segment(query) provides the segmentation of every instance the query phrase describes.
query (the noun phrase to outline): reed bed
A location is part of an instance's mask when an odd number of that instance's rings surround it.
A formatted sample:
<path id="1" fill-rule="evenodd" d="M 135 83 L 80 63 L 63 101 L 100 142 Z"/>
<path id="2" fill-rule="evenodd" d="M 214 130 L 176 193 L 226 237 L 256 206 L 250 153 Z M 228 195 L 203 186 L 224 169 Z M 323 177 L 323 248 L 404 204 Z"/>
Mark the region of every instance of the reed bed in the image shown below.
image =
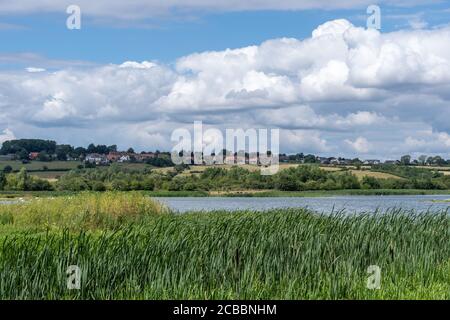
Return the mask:
<path id="1" fill-rule="evenodd" d="M 384 213 L 370 213 L 348 216 L 338 213 L 323 215 L 300 209 L 273 210 L 266 212 L 227 212 L 176 214 L 158 214 L 154 204 L 145 219 L 135 219 L 119 228 L 88 229 L 79 231 L 58 228 L 43 232 L 27 231 L 11 232 L 0 237 L 0 299 L 450 299 L 450 217 L 446 212 L 421 214 L 396 210 Z M 82 271 L 81 290 L 67 290 L 66 268 L 70 265 L 78 265 Z M 368 276 L 367 269 L 371 264 L 381 267 L 381 289 L 369 290 L 366 286 Z M 40 220 L 34 220 L 35 213 L 30 213 L 30 218 L 13 222 L 43 224 Z M 112 204 L 100 202 L 99 207 L 106 209 Z M 54 218 L 62 227 L 66 219 Z M 93 219 L 81 219 L 89 227 Z M 115 218 L 121 215 L 120 211 L 111 211 Z M 133 202 L 138 212 L 145 209 Z M 7 222 L 2 227 L 12 226 Z"/>
<path id="2" fill-rule="evenodd" d="M 136 192 L 116 192 L 94 193 L 84 192 L 75 195 L 47 198 L 18 199 L 17 203 L 6 205 L 0 205 L 0 224 L 26 228 L 43 229 L 65 229 L 82 231 L 83 230 L 107 229 L 120 227 L 129 222 L 136 222 L 146 217 L 167 212 L 167 209 L 157 202 L 151 200 L 143 194 Z"/>

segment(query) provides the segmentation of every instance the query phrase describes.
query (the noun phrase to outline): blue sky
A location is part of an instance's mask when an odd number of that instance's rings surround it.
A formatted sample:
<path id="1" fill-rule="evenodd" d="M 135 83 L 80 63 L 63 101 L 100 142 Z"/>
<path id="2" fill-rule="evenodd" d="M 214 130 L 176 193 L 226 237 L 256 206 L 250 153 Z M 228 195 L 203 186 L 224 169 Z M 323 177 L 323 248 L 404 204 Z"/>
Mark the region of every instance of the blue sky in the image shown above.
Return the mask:
<path id="1" fill-rule="evenodd" d="M 0 142 L 14 138 L 43 138 L 76 145 L 86 145 L 90 143 L 116 144 L 125 149 L 131 146 L 138 150 L 171 150 L 171 134 L 176 128 L 189 127 L 199 119 L 205 127 L 230 128 L 279 128 L 281 132 L 281 151 L 382 159 L 395 158 L 407 153 L 417 156 L 438 154 L 450 158 L 450 12 L 450 1 L 400 0 L 380 0 L 382 29 L 378 31 L 366 29 L 366 9 L 372 0 L 346 0 L 333 3 L 325 0 L 215 0 L 128 0 L 78 0 L 82 15 L 82 30 L 67 30 L 65 8 L 74 1 L 0 0 Z"/>
<path id="2" fill-rule="evenodd" d="M 43 12 L 4 14 L 0 16 L 0 34 L 1 38 L 0 53 L 34 53 L 51 59 L 80 60 L 98 63 L 118 63 L 128 60 L 154 60 L 170 63 L 182 56 L 197 52 L 235 48 L 258 44 L 266 40 L 283 37 L 307 38 L 318 25 L 334 19 L 345 18 L 357 26 L 366 26 L 366 6 L 352 9 L 326 10 L 321 9 L 297 10 L 260 10 L 237 12 L 217 12 L 205 13 L 195 12 L 188 15 L 174 14 L 175 16 L 142 18 L 129 20 L 122 20 L 114 18 L 99 18 L 82 12 L 82 30 L 69 30 L 64 27 L 68 15 L 64 12 Z M 382 31 L 386 32 L 410 27 L 409 22 L 415 19 L 425 21 L 429 27 L 439 26 L 448 22 L 450 3 L 443 1 L 436 3 L 407 7 L 400 7 L 389 4 L 380 6 L 382 11 Z"/>

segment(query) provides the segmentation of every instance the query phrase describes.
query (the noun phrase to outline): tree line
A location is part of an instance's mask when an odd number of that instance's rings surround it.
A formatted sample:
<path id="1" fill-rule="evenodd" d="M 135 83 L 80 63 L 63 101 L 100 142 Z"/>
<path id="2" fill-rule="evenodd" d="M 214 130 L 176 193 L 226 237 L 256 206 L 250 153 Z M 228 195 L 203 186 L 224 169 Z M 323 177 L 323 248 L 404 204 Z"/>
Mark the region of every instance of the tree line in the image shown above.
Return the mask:
<path id="1" fill-rule="evenodd" d="M 114 190 L 121 191 L 141 190 L 188 191 L 204 191 L 259 190 L 303 191 L 314 190 L 371 189 L 450 189 L 450 177 L 436 171 L 411 167 L 387 166 L 379 166 L 377 171 L 392 173 L 402 178 L 395 178 L 383 179 L 365 175 L 360 181 L 350 170 L 334 171 L 326 171 L 315 165 L 306 165 L 285 169 L 272 176 L 261 175 L 259 171 L 252 171 L 236 166 L 229 169 L 214 167 L 208 168 L 200 173 L 194 174 L 182 174 L 190 167 L 186 165 L 181 165 L 165 172 L 149 168 L 139 169 L 131 169 L 114 164 L 108 167 L 101 167 L 94 169 L 81 168 L 72 170 L 53 183 L 47 181 L 28 174 L 24 167 L 20 172 L 7 174 L 0 171 L 0 190 L 40 191 L 44 190 L 81 191 L 87 190 L 98 191 Z"/>
<path id="2" fill-rule="evenodd" d="M 229 169 L 214 167 L 208 168 L 199 174 L 182 174 L 189 166 L 177 166 L 172 170 L 165 172 L 148 168 L 141 170 L 125 168 L 115 165 L 94 170 L 82 169 L 73 170 L 59 179 L 53 187 L 57 190 L 75 191 L 90 190 L 98 191 L 111 190 L 118 190 L 122 191 L 135 190 L 199 191 L 226 190 L 270 190 L 293 191 L 356 189 L 450 189 L 450 176 L 446 176 L 439 172 L 427 169 L 411 168 L 401 172 L 396 171 L 402 178 L 395 178 L 383 179 L 365 175 L 360 181 L 350 170 L 334 171 L 326 171 L 314 165 L 307 165 L 281 170 L 277 174 L 270 176 L 261 175 L 259 171 L 252 171 L 236 166 Z M 385 167 L 385 172 L 393 172 Z"/>
<path id="3" fill-rule="evenodd" d="M 81 147 L 75 147 L 69 144 L 57 144 L 56 141 L 51 140 L 33 139 L 19 139 L 15 140 L 5 141 L 0 149 L 0 155 L 7 155 L 11 154 L 15 155 L 18 160 L 28 160 L 30 153 L 39 153 L 37 160 L 42 161 L 50 161 L 54 160 L 65 161 L 69 159 L 79 159 L 85 155 L 94 153 L 101 154 L 107 154 L 111 152 L 117 152 L 117 145 L 101 145 L 89 144 L 87 148 Z M 134 154 L 134 149 L 130 148 L 126 151 Z"/>
<path id="4" fill-rule="evenodd" d="M 12 174 L 14 173 L 8 174 L 0 170 L 0 190 L 15 191 L 51 191 L 55 189 L 55 186 L 48 181 L 28 174 L 27 170 L 23 167 L 18 173 Z"/>

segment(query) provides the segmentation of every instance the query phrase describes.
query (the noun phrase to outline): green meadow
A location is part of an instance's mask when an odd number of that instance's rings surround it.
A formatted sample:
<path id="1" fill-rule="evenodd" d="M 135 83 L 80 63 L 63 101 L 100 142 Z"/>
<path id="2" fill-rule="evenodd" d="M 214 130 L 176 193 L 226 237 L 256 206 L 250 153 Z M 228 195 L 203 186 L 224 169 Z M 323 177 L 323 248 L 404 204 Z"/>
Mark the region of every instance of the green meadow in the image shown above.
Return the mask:
<path id="1" fill-rule="evenodd" d="M 351 216 L 342 214 L 322 215 L 302 209 L 287 209 L 262 212 L 194 212 L 186 214 L 176 214 L 139 192 L 107 192 L 103 193 L 84 193 L 42 198 L 34 198 L 14 204 L 0 205 L 0 299 L 450 299 L 450 216 L 445 212 L 420 214 L 398 210 L 382 213 L 366 213 Z M 68 290 L 66 269 L 72 264 L 81 269 L 81 286 L 79 290 Z M 367 280 L 372 275 L 366 271 L 370 265 L 380 266 L 380 289 L 367 289 Z"/>

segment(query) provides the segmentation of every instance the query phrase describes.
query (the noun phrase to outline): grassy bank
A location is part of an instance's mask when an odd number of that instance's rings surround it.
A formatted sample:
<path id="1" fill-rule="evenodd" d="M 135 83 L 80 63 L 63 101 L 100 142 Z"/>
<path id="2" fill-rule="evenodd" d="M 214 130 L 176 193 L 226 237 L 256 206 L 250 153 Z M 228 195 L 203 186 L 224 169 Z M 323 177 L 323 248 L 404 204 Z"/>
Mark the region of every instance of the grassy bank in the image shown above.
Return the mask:
<path id="1" fill-rule="evenodd" d="M 44 198 L 21 204 L 0 206 L 0 299 L 129 299 L 336 299 L 408 299 L 450 299 L 450 256 L 449 239 L 450 217 L 442 213 L 424 215 L 396 212 L 387 215 L 333 216 L 318 215 L 302 209 L 288 210 L 275 210 L 263 213 L 251 212 L 228 213 L 224 212 L 173 215 L 139 193 L 115 193 L 93 194 L 88 193 L 70 197 Z M 67 290 L 66 267 L 77 264 L 82 270 L 82 290 Z M 381 269 L 381 290 L 366 289 L 369 265 L 378 265 Z"/>

